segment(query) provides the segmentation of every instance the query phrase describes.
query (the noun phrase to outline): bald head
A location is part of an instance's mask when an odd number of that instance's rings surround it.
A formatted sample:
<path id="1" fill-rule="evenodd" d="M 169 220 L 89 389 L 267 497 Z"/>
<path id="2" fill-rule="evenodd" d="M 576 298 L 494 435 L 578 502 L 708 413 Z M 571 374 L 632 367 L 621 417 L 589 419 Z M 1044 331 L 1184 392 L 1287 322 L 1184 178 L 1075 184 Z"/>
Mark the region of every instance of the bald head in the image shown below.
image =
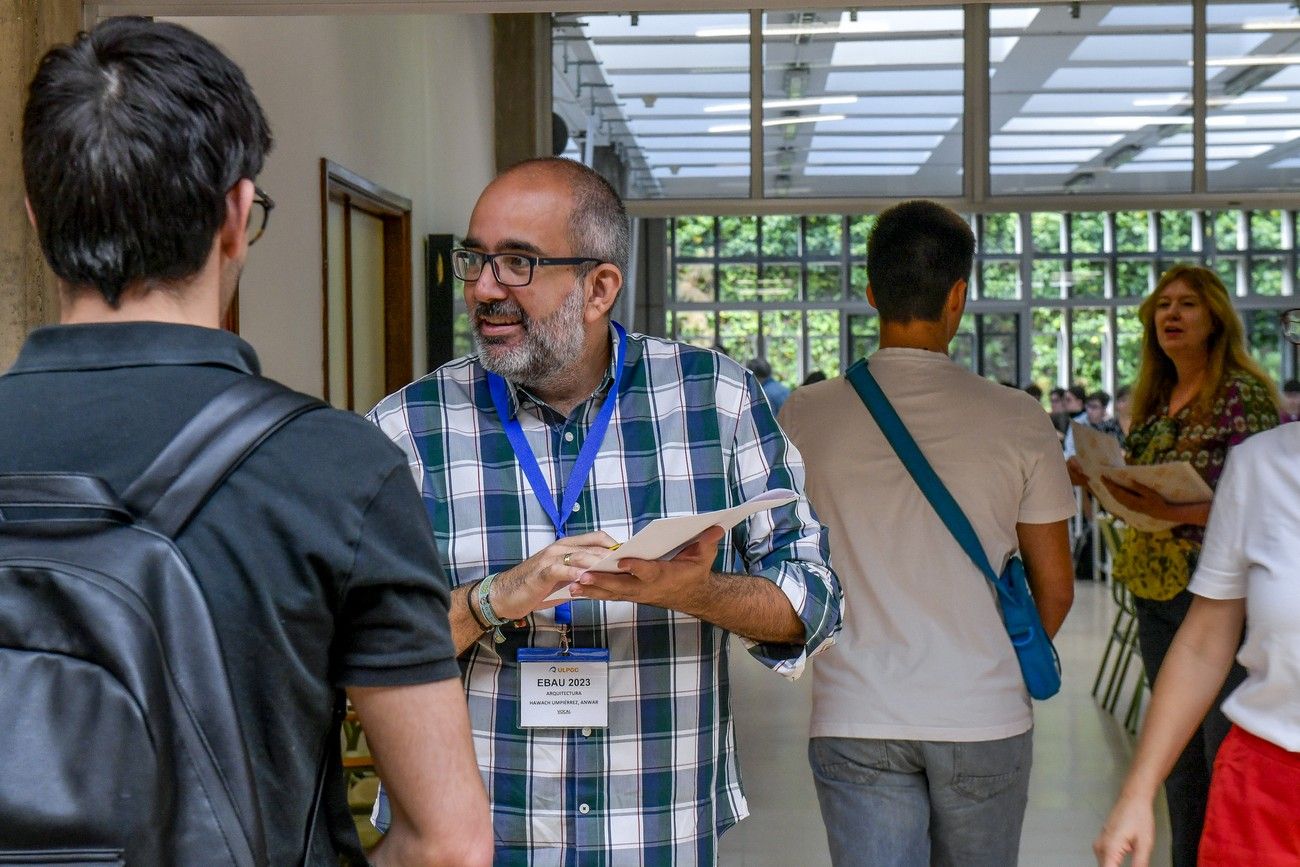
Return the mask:
<path id="1" fill-rule="evenodd" d="M 561 182 L 570 192 L 570 207 L 567 222 L 567 234 L 574 255 L 594 257 L 614 265 L 625 274 L 629 263 L 630 231 L 626 210 L 618 193 L 608 181 L 589 167 L 567 158 L 546 157 L 527 160 L 510 167 L 500 174 L 493 184 L 506 180 L 517 181 L 533 178 L 545 182 Z M 578 267 L 578 277 L 585 276 L 595 265 Z"/>

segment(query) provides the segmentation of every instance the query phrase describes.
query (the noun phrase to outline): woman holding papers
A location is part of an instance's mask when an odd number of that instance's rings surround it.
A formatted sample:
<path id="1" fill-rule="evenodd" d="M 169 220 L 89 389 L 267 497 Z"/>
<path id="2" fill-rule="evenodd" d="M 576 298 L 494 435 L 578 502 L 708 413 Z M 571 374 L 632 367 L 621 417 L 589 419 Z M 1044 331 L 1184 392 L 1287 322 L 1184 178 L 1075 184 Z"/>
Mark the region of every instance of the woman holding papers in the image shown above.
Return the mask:
<path id="1" fill-rule="evenodd" d="M 1280 406 L 1274 385 L 1246 351 L 1243 326 L 1218 275 L 1204 267 L 1180 264 L 1167 271 L 1138 311 L 1144 330 L 1141 366 L 1132 401 L 1133 424 L 1126 441 L 1128 464 L 1153 466 L 1187 461 L 1213 490 L 1221 476 L 1228 451 L 1250 435 L 1277 425 Z M 1173 503 L 1152 488 L 1136 482 L 1105 479 L 1106 490 L 1122 506 L 1173 526 L 1155 533 L 1126 528 L 1114 567 L 1114 576 L 1128 586 L 1136 598 L 1139 645 L 1148 677 L 1154 682 L 1176 631 L 1187 614 L 1193 595 L 1186 590 L 1197 562 L 1211 502 Z M 1170 811 L 1174 867 L 1195 866 L 1214 756 L 1229 727 L 1215 700 L 1211 711 L 1190 734 L 1190 743 L 1170 768 L 1165 788 Z M 1225 692 L 1237 687 L 1245 673 L 1238 665 L 1228 677 Z"/>

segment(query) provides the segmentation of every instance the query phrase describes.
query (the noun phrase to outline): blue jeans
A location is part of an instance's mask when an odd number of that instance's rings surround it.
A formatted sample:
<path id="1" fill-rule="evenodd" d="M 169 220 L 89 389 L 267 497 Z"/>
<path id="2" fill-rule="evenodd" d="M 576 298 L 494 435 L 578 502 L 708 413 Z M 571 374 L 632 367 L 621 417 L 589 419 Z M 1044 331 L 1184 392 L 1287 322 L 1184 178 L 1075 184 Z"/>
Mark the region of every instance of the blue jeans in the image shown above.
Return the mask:
<path id="1" fill-rule="evenodd" d="M 1014 867 L 1017 863 L 1032 760 L 1032 731 L 1006 739 L 971 742 L 945 742 L 843 738 L 811 738 L 809 755 L 834 867 Z"/>

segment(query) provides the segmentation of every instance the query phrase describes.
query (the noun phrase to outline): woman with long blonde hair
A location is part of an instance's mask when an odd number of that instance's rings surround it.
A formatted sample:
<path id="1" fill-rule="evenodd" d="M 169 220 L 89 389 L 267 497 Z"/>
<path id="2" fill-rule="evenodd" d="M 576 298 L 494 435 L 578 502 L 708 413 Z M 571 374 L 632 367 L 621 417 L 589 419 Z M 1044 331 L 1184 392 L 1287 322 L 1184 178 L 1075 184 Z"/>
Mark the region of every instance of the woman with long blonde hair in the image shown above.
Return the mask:
<path id="1" fill-rule="evenodd" d="M 1168 269 L 1138 311 L 1144 329 L 1141 367 L 1132 398 L 1132 427 L 1125 441 L 1129 464 L 1146 465 L 1187 460 L 1213 490 L 1219 481 L 1229 449 L 1252 434 L 1278 425 L 1280 404 L 1275 385 L 1247 351 L 1242 323 L 1220 278 L 1209 268 L 1184 264 Z M 1154 683 L 1168 649 L 1193 600 L 1187 589 L 1199 555 L 1212 502 L 1173 504 L 1145 486 L 1121 487 L 1106 479 L 1108 489 L 1124 506 L 1176 525 L 1171 530 L 1152 533 L 1126 528 L 1114 568 L 1116 578 L 1126 584 L 1136 597 L 1139 645 L 1148 677 Z M 1218 746 L 1230 728 L 1216 701 L 1169 772 L 1164 784 L 1170 813 L 1174 867 L 1194 867 L 1204 819 L 1210 773 Z M 1235 664 L 1219 700 L 1239 684 L 1246 672 Z"/>

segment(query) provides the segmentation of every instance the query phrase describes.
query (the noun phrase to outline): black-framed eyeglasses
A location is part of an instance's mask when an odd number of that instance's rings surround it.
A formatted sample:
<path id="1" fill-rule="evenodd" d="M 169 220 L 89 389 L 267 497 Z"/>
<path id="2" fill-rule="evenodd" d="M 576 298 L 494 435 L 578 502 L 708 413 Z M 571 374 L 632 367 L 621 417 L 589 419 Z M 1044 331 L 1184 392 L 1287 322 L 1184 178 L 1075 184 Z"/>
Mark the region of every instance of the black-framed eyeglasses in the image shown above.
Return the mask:
<path id="1" fill-rule="evenodd" d="M 265 232 L 269 221 L 269 215 L 275 206 L 274 200 L 261 188 L 255 186 L 255 194 L 252 205 L 260 207 L 260 217 L 250 210 L 250 214 L 248 230 L 249 234 L 248 244 L 251 246 L 259 240 Z"/>
<path id="2" fill-rule="evenodd" d="M 1294 308 L 1281 312 L 1280 317 L 1283 334 L 1287 340 L 1293 344 L 1300 345 L 1300 308 Z"/>
<path id="3" fill-rule="evenodd" d="M 507 252 L 494 254 L 459 248 L 451 252 L 452 271 L 457 278 L 466 282 L 474 282 L 480 278 L 485 264 L 489 263 L 498 284 L 515 288 L 525 286 L 531 282 L 535 268 L 543 266 L 571 266 L 592 263 L 600 263 L 605 260 L 592 257 L 539 257 Z"/>

